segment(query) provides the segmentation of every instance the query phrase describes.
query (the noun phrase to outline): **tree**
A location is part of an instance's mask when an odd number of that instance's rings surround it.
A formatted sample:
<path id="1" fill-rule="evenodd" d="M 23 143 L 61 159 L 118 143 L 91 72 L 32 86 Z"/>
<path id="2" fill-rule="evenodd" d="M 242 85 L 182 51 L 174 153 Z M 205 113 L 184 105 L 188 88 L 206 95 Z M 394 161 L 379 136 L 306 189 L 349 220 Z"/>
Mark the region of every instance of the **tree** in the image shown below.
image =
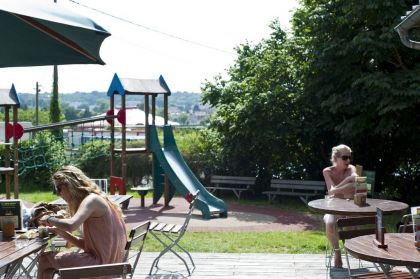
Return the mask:
<path id="1" fill-rule="evenodd" d="M 400 21 L 400 15 L 410 8 L 404 1 L 384 0 L 365 1 L 361 0 L 310 1 L 302 1 L 303 5 L 294 15 L 293 20 L 294 42 L 297 49 L 293 53 L 296 63 L 302 69 L 300 78 L 304 85 L 301 101 L 305 105 L 306 143 L 316 157 L 322 158 L 326 163 L 329 153 L 329 148 L 337 143 L 344 142 L 352 146 L 356 153 L 355 159 L 366 168 L 376 170 L 380 185 L 395 176 L 401 166 L 409 164 L 412 170 L 411 183 L 419 179 L 418 171 L 420 150 L 420 113 L 420 94 L 418 90 L 420 86 L 420 52 L 403 47 L 397 34 L 393 29 Z M 410 192 L 415 190 L 412 185 Z"/>
<path id="2" fill-rule="evenodd" d="M 61 116 L 61 112 L 58 93 L 58 70 L 57 65 L 54 65 L 52 94 L 50 105 L 49 111 L 50 109 L 50 121 L 51 123 L 55 123 L 60 122 Z M 55 128 L 57 129 L 53 129 L 53 130 L 52 134 L 58 138 L 62 138 L 63 137 L 63 133 L 61 128 Z"/>
<path id="3" fill-rule="evenodd" d="M 209 131 L 212 135 L 205 137 L 214 150 L 219 150 L 219 154 L 215 155 L 224 169 L 219 171 L 233 175 L 254 175 L 258 177 L 257 184 L 260 191 L 269 184 L 272 175 L 292 177 L 301 177 L 305 175 L 299 162 L 300 139 L 296 137 L 301 123 L 299 109 L 296 105 L 296 100 L 299 89 L 294 79 L 295 68 L 288 56 L 289 46 L 286 33 L 282 30 L 278 21 L 274 21 L 271 25 L 272 31 L 271 37 L 254 46 L 247 42 L 236 49 L 238 57 L 233 65 L 228 69 L 229 80 L 224 80 L 218 75 L 213 82 L 207 81 L 202 88 L 203 94 L 202 99 L 204 104 L 208 104 L 218 109 L 211 119 Z"/>
<path id="4" fill-rule="evenodd" d="M 183 112 L 181 112 L 178 117 L 177 120 L 181 125 L 187 125 L 189 122 L 189 117 L 187 113 Z"/>

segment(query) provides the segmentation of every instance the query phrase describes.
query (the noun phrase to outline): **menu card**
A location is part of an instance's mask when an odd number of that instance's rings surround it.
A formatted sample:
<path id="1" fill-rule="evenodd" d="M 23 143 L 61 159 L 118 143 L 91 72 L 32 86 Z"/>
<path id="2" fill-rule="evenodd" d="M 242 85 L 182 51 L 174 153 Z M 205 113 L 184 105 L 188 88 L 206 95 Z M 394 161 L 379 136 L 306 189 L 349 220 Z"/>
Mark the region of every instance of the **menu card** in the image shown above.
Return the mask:
<path id="1" fill-rule="evenodd" d="M 387 248 L 387 246 L 385 243 L 385 229 L 383 226 L 383 211 L 379 208 L 377 208 L 376 211 L 377 212 L 376 217 L 376 235 L 375 244 L 380 248 Z"/>
<path id="2" fill-rule="evenodd" d="M 22 211 L 21 200 L 11 199 L 9 200 L 0 200 L 0 229 L 2 229 L 4 224 L 13 223 L 16 230 L 22 230 Z"/>

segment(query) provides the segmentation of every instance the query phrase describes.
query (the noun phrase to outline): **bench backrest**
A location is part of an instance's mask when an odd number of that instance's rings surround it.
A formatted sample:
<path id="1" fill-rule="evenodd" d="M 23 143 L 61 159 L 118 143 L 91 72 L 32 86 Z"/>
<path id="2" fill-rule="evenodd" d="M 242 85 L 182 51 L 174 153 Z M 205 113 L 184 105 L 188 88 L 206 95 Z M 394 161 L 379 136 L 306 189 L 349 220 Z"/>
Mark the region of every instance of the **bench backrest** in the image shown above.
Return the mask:
<path id="1" fill-rule="evenodd" d="M 211 183 L 230 184 L 237 184 L 254 185 L 257 178 L 253 177 L 231 176 L 225 176 L 215 175 L 211 175 Z"/>
<path id="2" fill-rule="evenodd" d="M 271 182 L 271 188 L 282 189 L 289 189 L 304 190 L 325 191 L 326 187 L 324 181 L 301 180 L 288 180 L 276 179 L 272 179 Z"/>

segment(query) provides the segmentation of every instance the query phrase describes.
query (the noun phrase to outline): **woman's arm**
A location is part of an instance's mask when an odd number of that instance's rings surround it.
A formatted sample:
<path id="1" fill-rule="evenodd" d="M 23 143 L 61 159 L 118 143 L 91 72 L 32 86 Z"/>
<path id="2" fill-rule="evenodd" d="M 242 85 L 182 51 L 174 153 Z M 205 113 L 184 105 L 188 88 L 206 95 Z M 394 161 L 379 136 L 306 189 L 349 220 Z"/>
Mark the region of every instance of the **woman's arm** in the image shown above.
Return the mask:
<path id="1" fill-rule="evenodd" d="M 338 184 L 336 185 L 335 186 L 332 177 L 332 172 L 330 167 L 324 168 L 323 173 L 324 179 L 326 183 L 328 191 L 328 194 L 333 195 L 338 195 L 336 194 L 344 195 L 346 196 L 351 194 L 354 193 L 354 187 L 355 177 L 357 176 L 356 172 L 356 168 L 352 165 L 349 166 L 350 171 L 349 175 Z"/>
<path id="2" fill-rule="evenodd" d="M 60 219 L 53 217 L 49 216 L 45 216 L 40 219 L 41 222 L 45 224 L 50 226 L 54 226 L 64 231 L 71 232 L 79 228 L 88 218 L 93 217 L 98 217 L 102 216 L 105 212 L 106 206 L 104 202 L 101 197 L 95 194 L 90 194 L 82 201 L 75 215 L 70 218 L 64 219 Z"/>
<path id="3" fill-rule="evenodd" d="M 331 169 L 332 168 L 328 167 L 324 169 L 323 172 L 324 179 L 326 184 L 328 193 L 329 193 L 330 189 L 334 186 L 334 183 L 332 179 L 331 173 Z"/>

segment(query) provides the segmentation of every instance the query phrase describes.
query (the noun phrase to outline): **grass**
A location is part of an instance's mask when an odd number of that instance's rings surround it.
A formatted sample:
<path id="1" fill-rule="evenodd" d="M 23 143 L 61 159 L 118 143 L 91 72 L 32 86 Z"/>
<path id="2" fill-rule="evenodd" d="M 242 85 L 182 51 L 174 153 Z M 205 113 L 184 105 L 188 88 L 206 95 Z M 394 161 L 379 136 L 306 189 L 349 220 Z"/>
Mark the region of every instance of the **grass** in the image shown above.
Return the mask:
<path id="1" fill-rule="evenodd" d="M 310 253 L 324 253 L 326 248 L 327 242 L 324 231 L 307 231 L 305 232 L 187 232 L 181 241 L 181 245 L 191 252 L 228 253 L 288 253 L 293 254 Z M 297 199 L 284 198 L 270 205 L 274 208 L 279 208 L 288 211 L 299 212 L 306 215 L 311 215 L 317 218 L 321 222 L 321 215 L 312 213 L 307 206 Z M 58 198 L 50 191 L 34 191 L 20 193 L 20 198 L 33 203 L 44 201 L 50 202 Z M 240 204 L 258 206 L 267 206 L 267 200 L 263 198 L 245 199 L 238 200 L 234 197 L 229 195 L 222 198 L 229 202 L 239 202 Z M 400 220 L 401 216 L 398 214 L 384 216 L 384 221 L 387 232 L 396 232 L 395 224 Z M 153 237 L 149 234 L 144 249 L 146 251 L 160 252 L 162 248 L 161 244 Z M 136 197 L 139 195 L 135 192 L 127 192 Z M 147 197 L 153 197 L 150 192 Z"/>
<path id="2" fill-rule="evenodd" d="M 310 231 L 312 232 L 187 232 L 181 241 L 181 245 L 187 250 L 191 252 L 226 253 L 288 253 L 292 254 L 311 253 L 324 253 L 326 245 L 326 240 L 323 232 Z M 154 238 L 149 235 L 145 245 L 145 251 L 161 251 L 162 247 Z"/>

